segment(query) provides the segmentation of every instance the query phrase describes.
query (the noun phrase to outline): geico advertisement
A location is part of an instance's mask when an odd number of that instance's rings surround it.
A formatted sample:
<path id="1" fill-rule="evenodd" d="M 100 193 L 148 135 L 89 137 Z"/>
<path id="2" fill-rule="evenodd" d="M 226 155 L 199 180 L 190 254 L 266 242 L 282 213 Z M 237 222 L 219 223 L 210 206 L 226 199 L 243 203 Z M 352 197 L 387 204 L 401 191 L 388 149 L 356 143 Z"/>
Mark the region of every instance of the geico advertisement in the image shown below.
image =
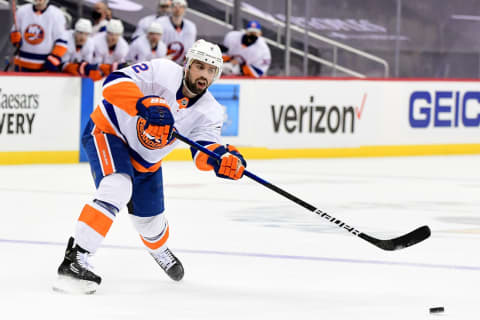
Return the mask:
<path id="1" fill-rule="evenodd" d="M 380 115 L 379 108 L 382 97 L 381 91 L 375 89 L 375 83 L 351 81 L 344 82 L 334 81 L 272 80 L 268 81 L 253 81 L 242 83 L 240 90 L 240 134 L 242 138 L 248 137 L 248 141 L 257 144 L 259 141 L 261 146 L 279 148 L 311 148 L 334 147 L 350 147 L 359 146 L 372 139 Z"/>
<path id="2" fill-rule="evenodd" d="M 0 151 L 65 151 L 78 149 L 79 137 L 80 95 L 80 79 L 65 77 L 55 77 L 25 76 L 19 77 L 5 76 L 0 78 Z"/>
<path id="3" fill-rule="evenodd" d="M 390 112 L 384 116 L 386 121 L 388 116 L 394 118 L 388 121 L 392 124 L 390 135 L 396 130 L 397 136 L 393 137 L 397 142 L 410 144 L 421 143 L 480 143 L 480 82 L 455 81 L 427 82 L 413 81 L 411 82 L 392 82 L 385 90 L 388 95 L 396 100 L 389 106 Z"/>

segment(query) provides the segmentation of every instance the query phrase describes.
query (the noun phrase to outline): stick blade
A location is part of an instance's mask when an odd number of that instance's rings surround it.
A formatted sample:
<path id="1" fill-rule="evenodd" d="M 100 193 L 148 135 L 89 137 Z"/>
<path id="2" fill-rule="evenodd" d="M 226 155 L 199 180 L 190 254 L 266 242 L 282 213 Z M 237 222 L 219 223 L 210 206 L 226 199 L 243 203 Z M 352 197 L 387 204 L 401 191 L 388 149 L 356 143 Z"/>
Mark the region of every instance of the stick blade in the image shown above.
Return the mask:
<path id="1" fill-rule="evenodd" d="M 431 236 L 431 229 L 427 226 L 422 226 L 402 236 L 392 239 L 387 240 L 383 240 L 377 239 L 362 233 L 358 236 L 384 250 L 391 251 L 402 249 L 416 244 L 425 240 Z"/>

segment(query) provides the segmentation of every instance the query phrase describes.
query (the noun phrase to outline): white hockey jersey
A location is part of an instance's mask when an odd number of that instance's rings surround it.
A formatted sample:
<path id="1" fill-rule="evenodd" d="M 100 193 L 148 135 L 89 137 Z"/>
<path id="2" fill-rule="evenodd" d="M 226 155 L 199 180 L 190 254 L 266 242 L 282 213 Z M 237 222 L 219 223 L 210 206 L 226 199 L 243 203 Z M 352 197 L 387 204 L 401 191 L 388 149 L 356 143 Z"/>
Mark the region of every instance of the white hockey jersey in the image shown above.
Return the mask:
<path id="1" fill-rule="evenodd" d="M 133 41 L 130 45 L 129 51 L 126 59 L 129 63 L 131 62 L 136 63 L 144 61 L 148 61 L 153 59 L 165 57 L 167 52 L 166 45 L 160 40 L 157 45 L 156 49 L 152 49 L 146 35 L 143 34 Z"/>
<path id="2" fill-rule="evenodd" d="M 147 30 L 151 23 L 156 21 L 159 17 L 155 15 L 148 15 L 150 16 L 146 16 L 138 21 L 137 26 L 133 34 L 132 35 L 132 39 L 134 39 L 134 40 L 140 36 L 147 33 Z"/>
<path id="3" fill-rule="evenodd" d="M 92 38 L 88 37 L 86 42 L 81 48 L 77 48 L 75 41 L 75 30 L 66 30 L 67 47 L 67 51 L 62 60 L 63 63 L 71 62 L 72 63 L 77 63 L 85 61 L 89 63 L 93 63 L 94 42 Z"/>
<path id="4" fill-rule="evenodd" d="M 167 48 L 167 55 L 171 56 L 173 61 L 174 61 L 180 65 L 184 64 L 185 55 L 188 50 L 192 46 L 196 39 L 197 35 L 197 29 L 194 23 L 188 19 L 184 19 L 180 28 L 176 28 L 173 24 L 169 16 L 164 16 L 157 19 L 156 21 L 162 25 L 164 32 L 162 37 L 162 41 L 166 44 Z"/>
<path id="5" fill-rule="evenodd" d="M 31 4 L 26 4 L 19 7 L 16 13 L 17 25 L 22 37 L 22 44 L 20 48 L 18 57 L 15 60 L 15 64 L 22 68 L 34 70 L 41 70 L 46 59 L 49 54 L 53 54 L 61 58 L 67 52 L 67 42 L 65 38 L 65 18 L 60 9 L 52 5 L 48 5 L 46 9 L 41 12 L 35 12 L 35 7 Z M 15 30 L 15 26 L 12 26 L 12 31 Z"/>
<path id="6" fill-rule="evenodd" d="M 105 20 L 101 20 L 97 25 L 93 25 L 92 28 L 92 34 L 96 34 L 104 32 L 106 32 L 106 27 L 108 23 L 108 20 L 104 19 Z"/>
<path id="7" fill-rule="evenodd" d="M 93 57 L 94 63 L 105 64 L 122 63 L 126 62 L 126 57 L 128 53 L 129 47 L 128 43 L 123 37 L 119 37 L 118 41 L 113 51 L 108 48 L 107 39 L 107 32 L 100 32 L 93 36 L 94 46 L 94 50 Z"/>
<path id="8" fill-rule="evenodd" d="M 190 99 L 183 96 L 182 91 L 183 68 L 168 59 L 157 59 L 150 61 L 136 64 L 113 73 L 104 81 L 102 94 L 104 99 L 91 115 L 93 121 L 99 129 L 104 132 L 116 135 L 126 142 L 131 150 L 132 163 L 137 170 L 142 172 L 155 171 L 160 165 L 160 161 L 181 142 L 176 141 L 160 149 L 158 143 L 144 134 L 142 128 L 144 120 L 137 116 L 136 104 L 138 99 L 147 95 L 156 95 L 164 98 L 169 106 L 175 120 L 174 127 L 182 134 L 195 141 L 207 141 L 219 143 L 224 114 L 223 109 L 208 90 L 200 96 Z"/>
<path id="9" fill-rule="evenodd" d="M 271 62 L 271 55 L 270 50 L 264 39 L 259 36 L 255 43 L 249 46 L 242 45 L 242 38 L 245 33 L 244 31 L 230 31 L 225 37 L 223 45 L 228 48 L 227 54 L 227 59 L 224 58 L 225 62 L 234 58 L 241 63 L 241 72 L 245 75 L 255 77 L 259 77 L 266 74 Z"/>

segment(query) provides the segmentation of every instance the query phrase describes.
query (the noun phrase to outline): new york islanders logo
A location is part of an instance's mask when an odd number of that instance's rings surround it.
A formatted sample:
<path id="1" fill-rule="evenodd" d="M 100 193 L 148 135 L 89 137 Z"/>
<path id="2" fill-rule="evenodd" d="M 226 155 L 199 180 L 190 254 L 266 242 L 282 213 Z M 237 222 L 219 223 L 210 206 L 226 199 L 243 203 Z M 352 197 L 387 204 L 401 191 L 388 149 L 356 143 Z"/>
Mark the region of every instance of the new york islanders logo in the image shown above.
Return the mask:
<path id="1" fill-rule="evenodd" d="M 146 123 L 145 119 L 139 117 L 137 121 L 136 127 L 137 131 L 137 137 L 140 143 L 146 148 L 152 150 L 159 149 L 163 147 L 160 142 L 160 141 L 151 137 L 144 132 L 144 128 Z M 171 139 L 171 141 L 166 145 L 169 145 L 175 141 L 177 139 Z"/>
<path id="2" fill-rule="evenodd" d="M 170 56 L 173 61 L 174 61 L 180 58 L 184 52 L 185 49 L 183 43 L 182 43 L 178 41 L 173 41 L 167 45 L 167 55 Z"/>
<path id="3" fill-rule="evenodd" d="M 43 28 L 40 25 L 36 24 L 29 24 L 25 30 L 24 34 L 24 38 L 26 42 L 33 45 L 37 45 L 41 43 L 44 40 L 45 36 L 45 32 Z"/>

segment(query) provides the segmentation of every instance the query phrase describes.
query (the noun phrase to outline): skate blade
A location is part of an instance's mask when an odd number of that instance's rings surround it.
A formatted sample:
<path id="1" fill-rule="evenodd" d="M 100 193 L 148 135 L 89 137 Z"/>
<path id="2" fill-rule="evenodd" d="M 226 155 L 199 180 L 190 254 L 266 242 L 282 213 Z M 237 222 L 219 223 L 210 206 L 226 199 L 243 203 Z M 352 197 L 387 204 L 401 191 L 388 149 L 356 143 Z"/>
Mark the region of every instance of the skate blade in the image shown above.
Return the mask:
<path id="1" fill-rule="evenodd" d="M 74 279 L 70 277 L 62 276 L 58 276 L 57 280 L 53 283 L 52 289 L 57 292 L 65 293 L 70 294 L 91 294 L 95 293 L 98 286 L 98 284 L 92 281 Z"/>

